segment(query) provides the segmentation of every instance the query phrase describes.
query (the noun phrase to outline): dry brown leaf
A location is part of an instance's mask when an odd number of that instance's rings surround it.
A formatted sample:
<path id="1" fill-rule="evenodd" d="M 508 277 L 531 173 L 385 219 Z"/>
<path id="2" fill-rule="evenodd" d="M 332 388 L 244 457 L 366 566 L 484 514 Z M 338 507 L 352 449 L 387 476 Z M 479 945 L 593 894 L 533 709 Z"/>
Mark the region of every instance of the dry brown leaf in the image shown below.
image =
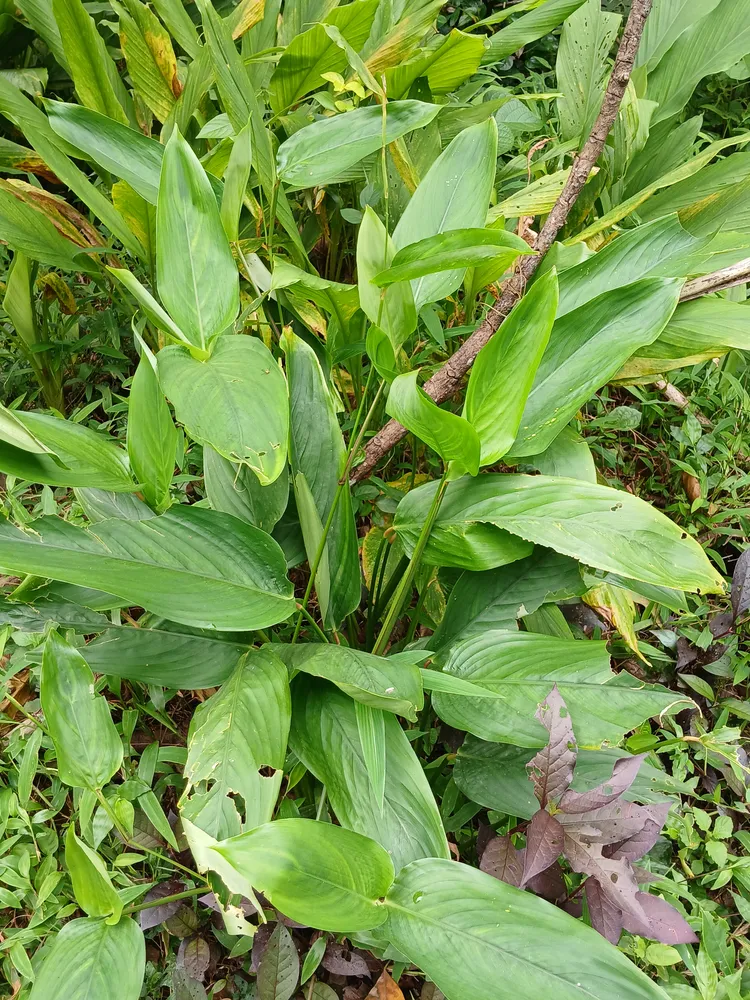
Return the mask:
<path id="1" fill-rule="evenodd" d="M 683 471 L 681 475 L 683 487 L 687 497 L 693 503 L 702 496 L 700 483 L 698 479 L 687 472 Z"/>
<path id="2" fill-rule="evenodd" d="M 404 1000 L 404 995 L 399 987 L 385 969 L 374 986 L 367 996 L 367 1000 Z"/>

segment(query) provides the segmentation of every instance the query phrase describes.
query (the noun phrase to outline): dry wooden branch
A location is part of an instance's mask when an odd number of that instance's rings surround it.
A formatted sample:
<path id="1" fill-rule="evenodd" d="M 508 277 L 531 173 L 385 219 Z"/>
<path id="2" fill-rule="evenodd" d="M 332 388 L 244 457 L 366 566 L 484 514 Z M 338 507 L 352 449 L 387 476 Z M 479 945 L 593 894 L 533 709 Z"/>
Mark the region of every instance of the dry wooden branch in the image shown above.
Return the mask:
<path id="1" fill-rule="evenodd" d="M 424 389 L 437 404 L 443 402 L 457 391 L 481 349 L 491 338 L 523 294 L 527 283 L 556 239 L 600 155 L 615 120 L 631 74 L 644 26 L 652 5 L 652 0 L 634 0 L 621 41 L 599 114 L 588 138 L 572 165 L 564 188 L 548 216 L 535 242 L 536 255 L 523 258 L 515 275 L 506 282 L 501 296 L 475 331 L 425 385 Z M 370 475 L 377 462 L 408 433 L 396 420 L 390 420 L 367 444 L 364 461 L 353 470 L 352 482 L 360 481 Z"/>
<path id="2" fill-rule="evenodd" d="M 700 277 L 686 283 L 680 296 L 680 301 L 689 301 L 713 292 L 721 290 L 750 281 L 750 257 L 717 271 Z"/>

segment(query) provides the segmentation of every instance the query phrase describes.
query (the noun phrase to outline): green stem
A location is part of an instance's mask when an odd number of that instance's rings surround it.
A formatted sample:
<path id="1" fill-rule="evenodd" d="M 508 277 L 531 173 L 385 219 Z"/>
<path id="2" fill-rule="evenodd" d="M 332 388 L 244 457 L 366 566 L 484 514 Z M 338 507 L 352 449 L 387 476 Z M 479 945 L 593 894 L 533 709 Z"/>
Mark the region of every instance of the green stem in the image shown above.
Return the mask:
<path id="1" fill-rule="evenodd" d="M 317 623 L 314 618 L 307 609 L 300 604 L 297 605 L 300 615 L 300 619 L 303 615 L 308 621 L 325 644 L 329 642 L 328 638 L 325 633 Z M 296 629 L 293 641 L 296 639 L 298 633 Z"/>
<path id="2" fill-rule="evenodd" d="M 16 700 L 10 693 L 6 691 L 4 697 L 12 706 L 30 721 L 40 728 L 45 735 L 52 739 L 51 734 L 44 724 L 40 722 L 37 718 L 28 712 L 21 703 Z"/>
<path id="3" fill-rule="evenodd" d="M 386 647 L 407 595 L 411 592 L 412 582 L 436 519 L 448 484 L 446 468 L 437 488 L 433 501 L 421 531 L 407 569 L 399 585 L 373 650 L 374 655 L 382 655 Z"/>
<path id="4" fill-rule="evenodd" d="M 205 893 L 206 887 L 204 885 L 167 896 L 156 899 L 140 904 L 130 906 L 123 911 L 124 915 L 129 915 L 133 913 L 163 905 Z"/>

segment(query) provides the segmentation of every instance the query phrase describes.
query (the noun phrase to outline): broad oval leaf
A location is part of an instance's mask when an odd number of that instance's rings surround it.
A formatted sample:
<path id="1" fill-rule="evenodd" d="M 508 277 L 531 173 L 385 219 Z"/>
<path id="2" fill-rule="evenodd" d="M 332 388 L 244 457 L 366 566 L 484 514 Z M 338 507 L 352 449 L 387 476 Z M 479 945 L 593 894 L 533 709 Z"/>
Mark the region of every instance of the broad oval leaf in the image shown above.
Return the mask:
<path id="1" fill-rule="evenodd" d="M 397 376 L 391 384 L 386 405 L 386 412 L 438 453 L 449 468 L 448 479 L 455 479 L 467 472 L 472 475 L 479 473 L 480 443 L 476 430 L 467 420 L 438 406 L 417 383 L 419 370 Z"/>
<path id="2" fill-rule="evenodd" d="M 504 544 L 508 531 L 530 542 L 544 545 L 587 565 L 653 584 L 691 591 L 719 593 L 724 589 L 723 579 L 712 566 L 698 542 L 649 504 L 629 493 L 578 480 L 541 476 L 494 474 L 461 480 L 449 485 L 425 551 L 425 561 L 434 565 L 450 565 L 473 570 L 488 569 L 501 564 L 493 528 Z M 412 552 L 438 483 L 428 483 L 410 492 L 399 504 L 393 524 L 408 553 Z"/>
<path id="3" fill-rule="evenodd" d="M 277 820 L 215 845 L 208 852 L 217 854 L 255 888 L 264 893 L 274 906 L 293 920 L 324 930 L 348 932 L 376 927 L 386 919 L 386 912 L 381 902 L 393 880 L 393 865 L 386 851 L 373 840 L 332 824 L 297 818 Z"/>
<path id="4" fill-rule="evenodd" d="M 76 901 L 87 915 L 95 917 L 109 917 L 112 924 L 119 920 L 122 911 L 123 903 L 112 884 L 103 862 L 99 855 L 76 836 L 73 824 L 68 827 L 65 844 L 65 864 L 70 876 Z"/>
<path id="5" fill-rule="evenodd" d="M 33 530 L 23 530 L 0 520 L 0 565 L 13 572 L 28 573 L 103 590 L 169 619 L 193 626 L 230 630 L 253 630 L 283 621 L 294 609 L 293 588 L 286 576 L 285 557 L 276 542 L 264 532 L 229 515 L 199 508 L 177 507 L 159 517 L 134 521 L 114 519 L 103 521 L 86 530 L 55 517 L 42 517 L 33 522 Z"/>
<path id="6" fill-rule="evenodd" d="M 686 706 L 692 702 L 660 686 L 640 683 L 627 673 L 615 674 L 610 670 L 610 660 L 605 641 L 573 640 L 520 631 L 489 631 L 458 643 L 444 656 L 444 672 L 488 690 L 489 698 L 481 698 L 436 692 L 433 701 L 436 712 L 448 724 L 490 741 L 511 743 L 522 746 L 543 746 L 549 735 L 534 715 L 555 683 L 568 707 L 575 732 L 581 745 L 599 745 L 606 741 L 615 743 L 647 719 L 664 713 L 673 706 Z"/>
<path id="7" fill-rule="evenodd" d="M 305 766 L 325 785 L 332 808 L 341 825 L 376 840 L 388 851 L 397 870 L 412 860 L 429 856 L 449 858 L 446 838 L 432 791 L 418 759 L 403 729 L 390 713 L 384 713 L 385 780 L 382 809 L 373 794 L 364 753 L 361 746 L 354 703 L 344 694 L 324 682 L 312 678 L 298 677 L 293 684 L 293 711 L 290 745 Z"/>
<path id="8" fill-rule="evenodd" d="M 213 509 L 234 515 L 270 533 L 287 508 L 289 493 L 289 477 L 283 472 L 275 481 L 267 486 L 262 486 L 255 472 L 246 465 L 229 461 L 208 445 L 203 446 L 204 479 L 207 496 Z"/>
<path id="9" fill-rule="evenodd" d="M 464 416 L 476 428 L 481 444 L 481 465 L 494 464 L 509 451 L 518 432 L 527 398 L 549 339 L 555 318 L 558 300 L 557 272 L 553 268 L 532 286 L 504 321 L 495 335 L 479 353 L 471 372 L 467 389 Z"/>
<path id="10" fill-rule="evenodd" d="M 146 501 L 156 511 L 163 511 L 170 504 L 170 489 L 176 462 L 178 432 L 161 389 L 155 369 L 157 363 L 145 345 L 131 385 L 128 406 L 127 447 L 130 460 Z"/>
<path id="11" fill-rule="evenodd" d="M 102 788 L 120 767 L 123 757 L 122 745 L 104 697 L 94 692 L 94 679 L 91 669 L 78 651 L 53 631 L 46 639 L 42 663 L 40 697 L 46 723 L 55 746 L 60 780 L 71 786 L 93 790 Z"/>
<path id="12" fill-rule="evenodd" d="M 63 926 L 45 956 L 31 991 L 30 1000 L 88 1000 L 95 997 L 99 1000 L 139 1000 L 145 969 L 145 941 L 140 927 L 129 917 L 122 918 L 118 923 L 111 925 L 100 919 L 89 917 L 72 920 Z"/>
<path id="13" fill-rule="evenodd" d="M 331 681 L 352 698 L 369 707 L 395 713 L 415 722 L 423 704 L 423 693 L 418 665 L 428 654 L 420 650 L 408 651 L 384 657 L 337 644 L 305 643 L 292 645 L 276 644 L 273 649 L 290 668 Z"/>
<path id="14" fill-rule="evenodd" d="M 203 167 L 188 144 L 175 128 L 165 149 L 161 171 L 157 204 L 157 280 L 160 297 L 172 318 L 196 348 L 204 350 L 213 338 L 230 329 L 239 310 L 239 278 L 213 191 Z"/>
<path id="15" fill-rule="evenodd" d="M 429 124 L 440 110 L 440 106 L 412 100 L 387 103 L 386 116 L 379 105 L 364 107 L 332 117 L 322 119 L 295 132 L 279 147 L 277 158 L 279 176 L 286 185 L 303 188 L 323 185 L 332 181 L 361 159 L 410 132 Z"/>
<path id="16" fill-rule="evenodd" d="M 497 142 L 497 127 L 492 117 L 485 122 L 463 129 L 434 162 L 412 196 L 393 233 L 393 243 L 399 249 L 453 229 L 480 228 L 484 223 L 495 174 Z M 465 269 L 460 267 L 417 279 L 411 284 L 417 310 L 426 304 L 445 297 L 461 283 Z"/>
<path id="17" fill-rule="evenodd" d="M 434 859 L 415 861 L 400 872 L 385 901 L 388 912 L 387 932 L 391 943 L 424 971 L 451 1000 L 496 1000 L 503 995 L 523 1000 L 537 1000 L 546 995 L 561 1000 L 667 1000 L 664 992 L 612 945 L 584 923 L 529 892 L 523 892 L 465 864 Z M 498 975 L 502 975 L 502 985 L 498 987 Z"/>
<path id="18" fill-rule="evenodd" d="M 381 331 L 387 335 L 395 352 L 417 326 L 417 315 L 410 284 L 405 282 L 396 284 L 383 291 L 373 283 L 374 276 L 390 263 L 395 253 L 393 242 L 383 223 L 370 206 L 366 206 L 357 237 L 357 272 L 360 307 L 376 330 Z M 368 353 L 372 357 L 371 343 L 372 327 L 368 337 Z"/>
<path id="19" fill-rule="evenodd" d="M 286 380 L 271 353 L 258 338 L 238 335 L 217 338 L 210 358 L 201 362 L 193 357 L 188 349 L 175 345 L 162 349 L 157 356 L 159 377 L 163 390 L 174 406 L 176 416 L 195 440 L 203 444 L 208 444 L 227 460 L 248 465 L 264 486 L 274 482 L 285 468 L 288 431 L 288 409 Z"/>
<path id="20" fill-rule="evenodd" d="M 400 281 L 411 280 L 452 268 L 461 267 L 473 267 L 490 262 L 503 271 L 513 263 L 520 254 L 530 254 L 531 250 L 526 242 L 516 235 L 501 229 L 457 229 L 430 237 L 404 247 L 397 252 L 387 268 L 379 272 L 372 280 L 377 287 L 384 287 Z"/>

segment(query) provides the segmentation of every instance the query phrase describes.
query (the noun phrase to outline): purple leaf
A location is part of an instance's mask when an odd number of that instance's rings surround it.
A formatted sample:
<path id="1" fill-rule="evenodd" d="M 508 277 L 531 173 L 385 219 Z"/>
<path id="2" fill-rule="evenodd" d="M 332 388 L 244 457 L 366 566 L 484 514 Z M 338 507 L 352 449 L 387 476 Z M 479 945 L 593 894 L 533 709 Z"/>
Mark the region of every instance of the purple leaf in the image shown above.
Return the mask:
<path id="1" fill-rule="evenodd" d="M 646 753 L 618 759 L 614 765 L 612 778 L 608 781 L 587 792 L 579 793 L 571 790 L 567 790 L 560 801 L 560 808 L 567 813 L 582 813 L 601 808 L 620 797 L 630 787 L 637 776 L 641 763 L 646 758 Z"/>
<path id="2" fill-rule="evenodd" d="M 572 780 L 576 760 L 575 739 L 571 719 L 564 701 L 555 684 L 535 716 L 549 732 L 549 741 L 527 765 L 537 799 L 543 809 L 550 800 L 557 801 L 567 790 Z"/>
<path id="3" fill-rule="evenodd" d="M 634 933 L 647 936 L 649 928 L 648 918 L 638 899 L 639 889 L 632 867 L 627 861 L 609 859 L 602 856 L 601 847 L 593 845 L 582 845 L 566 835 L 565 840 L 565 855 L 573 870 L 590 876 L 598 882 L 601 893 L 609 902 L 611 906 L 623 912 L 623 924 Z"/>
<path id="4" fill-rule="evenodd" d="M 488 844 L 481 858 L 480 869 L 498 879 L 516 887 L 521 885 L 523 874 L 523 856 L 514 846 L 509 836 L 499 836 L 492 839 Z"/>
<path id="5" fill-rule="evenodd" d="M 648 920 L 648 931 L 645 935 L 641 930 L 631 931 L 663 943 L 672 945 L 698 942 L 697 936 L 682 915 L 670 904 L 660 897 L 639 891 L 636 898 Z M 632 930 L 626 918 L 624 923 L 625 929 Z"/>
<path id="6" fill-rule="evenodd" d="M 337 975 L 348 976 L 363 976 L 372 978 L 370 970 L 363 954 L 343 944 L 335 942 L 329 942 L 321 962 L 322 966 L 329 972 Z"/>
<path id="7" fill-rule="evenodd" d="M 180 908 L 182 902 L 178 900 L 158 906 L 150 907 L 139 912 L 139 926 L 144 931 L 159 925 L 174 916 Z M 171 879 L 152 888 L 144 898 L 144 902 L 150 902 L 179 893 L 186 887 L 180 879 Z"/>
<path id="8" fill-rule="evenodd" d="M 208 942 L 201 936 L 197 935 L 181 941 L 178 951 L 176 961 L 177 966 L 184 969 L 192 979 L 202 982 L 210 964 L 211 956 Z"/>
<path id="9" fill-rule="evenodd" d="M 567 891 L 562 869 L 558 861 L 549 867 L 549 868 L 530 879 L 525 887 L 544 899 L 554 903 L 558 903 L 565 898 Z M 525 852 L 519 852 L 523 858 Z"/>
<path id="10" fill-rule="evenodd" d="M 266 923 L 259 926 L 253 938 L 250 972 L 257 974 L 260 964 L 274 929 L 274 925 L 270 923 Z"/>
<path id="11" fill-rule="evenodd" d="M 524 866 L 521 886 L 525 885 L 528 881 L 546 869 L 556 861 L 562 852 L 564 840 L 564 830 L 553 816 L 544 810 L 539 810 L 532 818 L 526 830 L 527 843 L 524 855 Z"/>
<path id="12" fill-rule="evenodd" d="M 633 861 L 643 857 L 655 844 L 666 819 L 670 804 L 664 803 L 640 808 L 650 813 L 645 819 L 641 830 L 618 842 L 607 845 L 603 852 L 608 857 Z"/>
<path id="13" fill-rule="evenodd" d="M 613 944 L 617 945 L 623 928 L 622 913 L 619 907 L 615 906 L 610 897 L 605 895 L 602 891 L 598 881 L 590 877 L 585 884 L 585 893 L 592 927 Z"/>
<path id="14" fill-rule="evenodd" d="M 750 608 L 750 547 L 741 553 L 735 565 L 732 579 L 731 594 L 732 609 L 735 621 Z"/>
<path id="15" fill-rule="evenodd" d="M 584 844 L 614 845 L 637 836 L 649 821 L 660 821 L 663 825 L 664 807 L 668 807 L 668 802 L 661 806 L 643 806 L 623 800 L 611 803 L 601 808 L 581 814 L 558 813 L 557 817 L 560 824 L 564 827 L 566 834 Z"/>
<path id="16" fill-rule="evenodd" d="M 640 885 L 644 885 L 648 884 L 657 883 L 663 881 L 662 877 L 638 866 L 632 866 L 637 880 Z"/>

